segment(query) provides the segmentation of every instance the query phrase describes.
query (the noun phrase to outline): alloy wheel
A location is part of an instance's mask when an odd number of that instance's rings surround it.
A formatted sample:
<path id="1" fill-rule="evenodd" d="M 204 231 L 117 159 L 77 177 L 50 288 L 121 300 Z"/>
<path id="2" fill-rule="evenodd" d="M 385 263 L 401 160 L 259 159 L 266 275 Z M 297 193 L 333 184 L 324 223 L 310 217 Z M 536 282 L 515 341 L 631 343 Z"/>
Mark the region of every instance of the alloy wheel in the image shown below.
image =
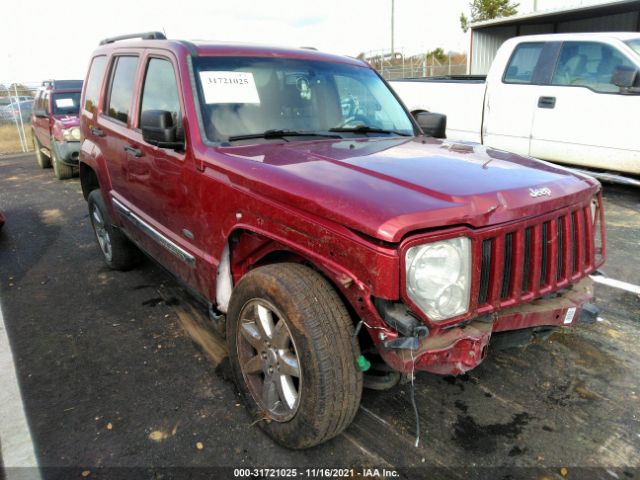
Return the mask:
<path id="1" fill-rule="evenodd" d="M 243 376 L 252 396 L 261 408 L 273 421 L 284 422 L 292 419 L 299 407 L 302 382 L 300 361 L 292 335 L 282 315 L 271 303 L 263 299 L 252 299 L 246 303 L 241 312 L 237 333 L 237 346 L 239 363 Z"/>

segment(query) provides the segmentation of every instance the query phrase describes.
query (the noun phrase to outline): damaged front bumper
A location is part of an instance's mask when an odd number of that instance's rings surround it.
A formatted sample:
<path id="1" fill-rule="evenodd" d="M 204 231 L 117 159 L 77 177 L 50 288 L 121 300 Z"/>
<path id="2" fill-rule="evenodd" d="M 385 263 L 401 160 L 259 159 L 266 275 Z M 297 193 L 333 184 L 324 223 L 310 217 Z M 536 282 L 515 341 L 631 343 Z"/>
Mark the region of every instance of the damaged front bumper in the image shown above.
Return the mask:
<path id="1" fill-rule="evenodd" d="M 598 310 L 588 303 L 593 297 L 593 281 L 588 277 L 573 285 L 569 290 L 558 292 L 522 305 L 496 312 L 492 315 L 477 318 L 467 323 L 433 332 L 428 336 L 417 340 L 413 348 L 394 348 L 393 345 L 402 345 L 397 338 L 378 343 L 378 351 L 387 364 L 396 370 L 403 372 L 417 371 L 421 370 L 444 375 L 458 375 L 476 367 L 484 360 L 490 348 L 492 335 L 499 336 L 503 333 L 517 331 L 524 334 L 527 330 L 534 332 L 541 327 L 568 327 L 579 321 L 594 321 Z"/>

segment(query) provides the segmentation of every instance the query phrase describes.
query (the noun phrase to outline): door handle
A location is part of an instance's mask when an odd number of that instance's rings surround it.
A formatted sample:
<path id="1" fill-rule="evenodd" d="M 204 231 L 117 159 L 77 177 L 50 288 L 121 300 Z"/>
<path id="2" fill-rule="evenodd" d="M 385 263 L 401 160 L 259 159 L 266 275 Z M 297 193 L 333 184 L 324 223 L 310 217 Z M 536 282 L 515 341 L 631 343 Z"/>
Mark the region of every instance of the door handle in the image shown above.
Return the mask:
<path id="1" fill-rule="evenodd" d="M 141 150 L 131 146 L 126 146 L 125 145 L 124 150 L 133 156 L 137 158 L 139 158 L 143 156 L 143 152 Z"/>
<path id="2" fill-rule="evenodd" d="M 92 127 L 90 130 L 92 134 L 93 134 L 98 137 L 103 137 L 105 136 L 104 132 L 100 129 L 95 127 Z"/>
<path id="3" fill-rule="evenodd" d="M 556 97 L 541 96 L 538 100 L 538 108 L 544 108 L 553 109 L 555 106 L 556 101 Z"/>

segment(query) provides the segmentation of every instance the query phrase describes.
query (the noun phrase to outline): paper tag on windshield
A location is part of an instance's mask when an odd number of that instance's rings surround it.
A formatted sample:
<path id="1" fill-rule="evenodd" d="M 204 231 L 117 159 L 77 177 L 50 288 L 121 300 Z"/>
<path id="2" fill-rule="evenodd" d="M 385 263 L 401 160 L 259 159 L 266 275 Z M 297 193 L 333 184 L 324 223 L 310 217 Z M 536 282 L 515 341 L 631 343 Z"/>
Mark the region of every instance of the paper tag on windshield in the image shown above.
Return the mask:
<path id="1" fill-rule="evenodd" d="M 61 98 L 59 99 L 55 99 L 56 107 L 61 108 L 67 108 L 72 107 L 74 106 L 74 102 L 72 98 Z"/>
<path id="2" fill-rule="evenodd" d="M 248 103 L 259 104 L 260 100 L 252 72 L 212 71 L 201 71 L 200 76 L 205 98 L 205 103 L 209 104 L 232 103 Z"/>

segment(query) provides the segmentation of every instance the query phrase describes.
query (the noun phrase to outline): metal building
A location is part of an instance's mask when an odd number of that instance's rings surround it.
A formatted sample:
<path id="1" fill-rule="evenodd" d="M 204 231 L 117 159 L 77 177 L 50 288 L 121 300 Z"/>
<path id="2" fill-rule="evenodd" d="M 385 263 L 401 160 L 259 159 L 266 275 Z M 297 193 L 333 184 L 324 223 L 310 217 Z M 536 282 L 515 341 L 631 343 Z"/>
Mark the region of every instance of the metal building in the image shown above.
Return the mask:
<path id="1" fill-rule="evenodd" d="M 597 32 L 608 31 L 640 31 L 640 0 L 621 0 L 597 4 L 543 11 L 474 23 L 470 26 L 471 46 L 468 71 L 472 74 L 487 74 L 497 50 L 509 38 L 525 35 L 555 33 Z"/>

